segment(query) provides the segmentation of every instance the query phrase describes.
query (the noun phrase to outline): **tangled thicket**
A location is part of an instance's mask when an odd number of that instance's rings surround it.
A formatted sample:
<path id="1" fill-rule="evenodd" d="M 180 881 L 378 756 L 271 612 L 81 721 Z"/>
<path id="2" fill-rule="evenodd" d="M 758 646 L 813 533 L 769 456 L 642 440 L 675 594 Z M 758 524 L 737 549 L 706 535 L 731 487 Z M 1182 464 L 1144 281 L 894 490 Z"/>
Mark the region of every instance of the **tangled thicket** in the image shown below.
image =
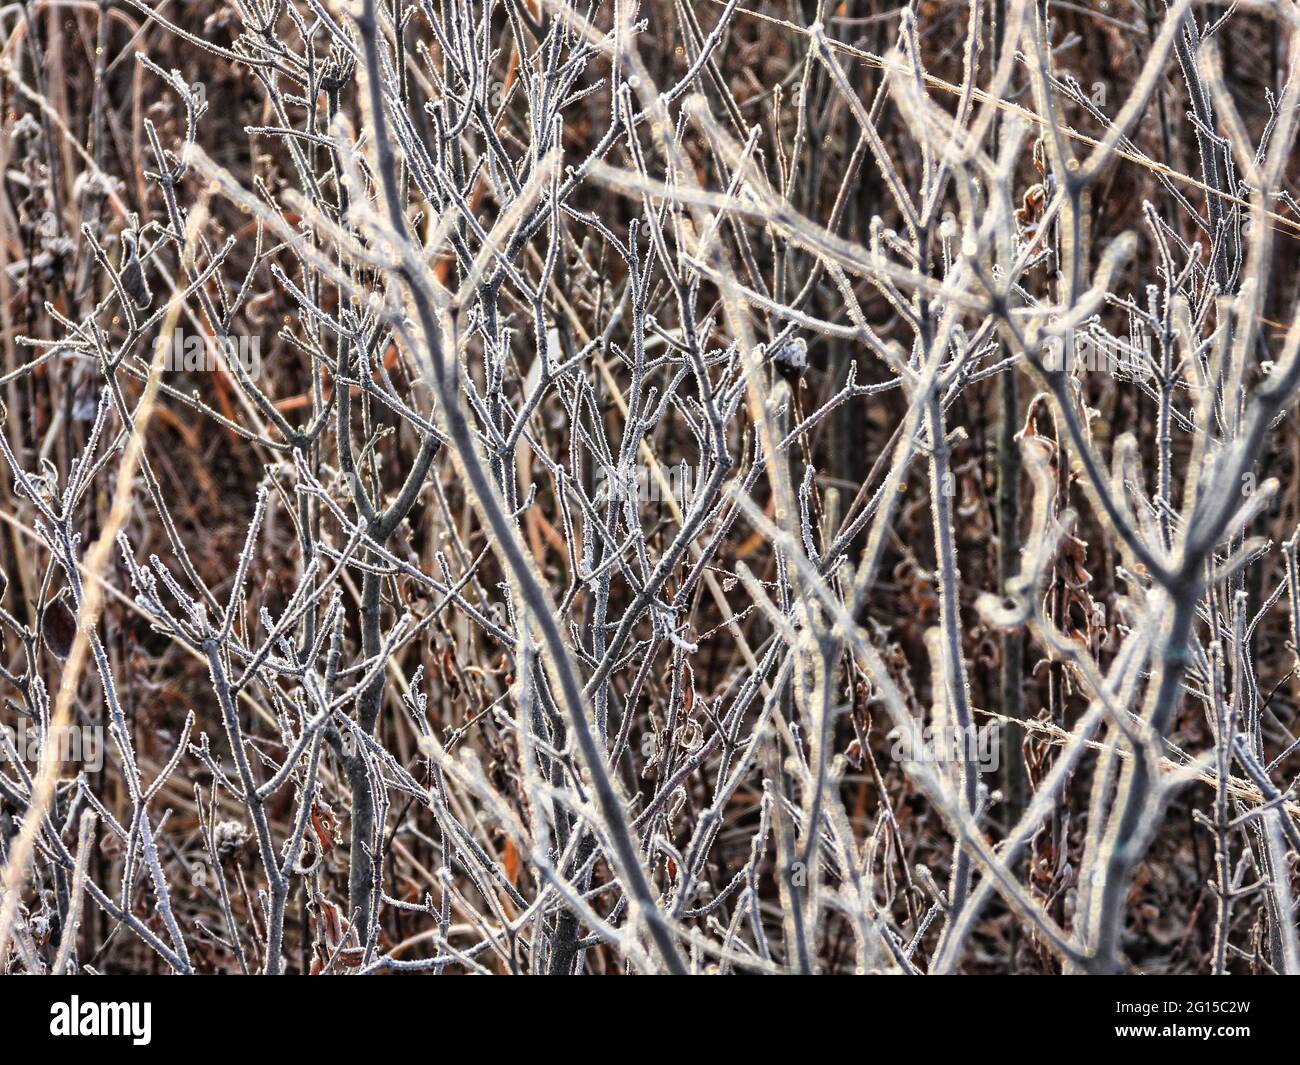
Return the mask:
<path id="1" fill-rule="evenodd" d="M 1300 489 L 1297 143 L 1300 11 L 1295 2 L 858 0 L 24 0 L 0 5 L 0 427 L 1 967 L 6 972 L 1298 972 Z"/>

